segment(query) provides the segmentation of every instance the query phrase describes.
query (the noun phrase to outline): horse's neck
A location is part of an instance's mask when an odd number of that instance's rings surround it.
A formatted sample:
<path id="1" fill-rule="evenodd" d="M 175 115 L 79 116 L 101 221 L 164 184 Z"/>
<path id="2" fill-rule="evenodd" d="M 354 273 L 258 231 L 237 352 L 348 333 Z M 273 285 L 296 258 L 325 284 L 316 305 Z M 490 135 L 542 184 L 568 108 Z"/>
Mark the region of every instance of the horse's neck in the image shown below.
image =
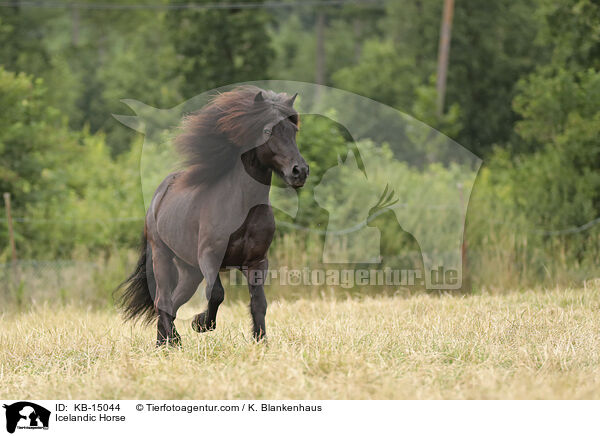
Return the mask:
<path id="1" fill-rule="evenodd" d="M 256 154 L 256 149 L 253 149 L 241 155 L 242 166 L 246 173 L 248 175 L 256 181 L 264 185 L 270 186 L 272 178 L 272 170 L 262 165 L 258 158 Z"/>
<path id="2" fill-rule="evenodd" d="M 245 195 L 252 198 L 257 202 L 268 202 L 269 193 L 272 177 L 272 170 L 262 165 L 258 159 L 254 149 L 241 155 L 241 165 L 238 165 L 236 169 L 238 172 L 240 185 Z"/>

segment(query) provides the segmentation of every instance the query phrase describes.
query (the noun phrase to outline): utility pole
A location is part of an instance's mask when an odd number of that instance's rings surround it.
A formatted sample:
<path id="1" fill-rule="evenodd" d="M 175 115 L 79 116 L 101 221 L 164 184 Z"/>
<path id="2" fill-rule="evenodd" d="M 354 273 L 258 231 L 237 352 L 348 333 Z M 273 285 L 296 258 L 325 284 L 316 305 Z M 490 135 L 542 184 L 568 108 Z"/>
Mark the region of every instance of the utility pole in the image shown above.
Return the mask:
<path id="1" fill-rule="evenodd" d="M 444 5 L 443 14 L 440 32 L 438 58 L 437 81 L 437 102 L 436 109 L 438 118 L 442 116 L 444 112 L 444 104 L 446 89 L 447 75 L 449 56 L 452 24 L 454 8 L 454 0 L 444 0 Z"/>

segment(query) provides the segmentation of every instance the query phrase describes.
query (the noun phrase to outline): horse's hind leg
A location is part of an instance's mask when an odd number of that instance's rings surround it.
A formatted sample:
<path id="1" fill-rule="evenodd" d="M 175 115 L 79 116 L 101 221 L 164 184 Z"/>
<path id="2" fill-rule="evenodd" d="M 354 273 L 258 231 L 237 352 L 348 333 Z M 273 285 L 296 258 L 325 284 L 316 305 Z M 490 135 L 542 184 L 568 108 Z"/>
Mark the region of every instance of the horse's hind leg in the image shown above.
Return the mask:
<path id="1" fill-rule="evenodd" d="M 217 273 L 210 295 L 208 289 L 208 282 L 207 285 L 207 291 L 208 305 L 207 310 L 195 316 L 192 322 L 192 328 L 198 333 L 216 329 L 216 318 L 218 309 L 224 298 L 224 289 L 218 274 Z"/>
<path id="2" fill-rule="evenodd" d="M 152 269 L 156 288 L 154 304 L 158 314 L 157 331 L 157 346 L 166 345 L 178 345 L 180 342 L 180 337 L 174 325 L 174 321 L 176 313 L 173 306 L 172 295 L 177 283 L 178 275 L 174 262 L 174 255 L 164 244 L 152 242 Z"/>
<path id="3" fill-rule="evenodd" d="M 156 343 L 157 347 L 164 345 L 180 345 L 181 341 L 180 336 L 175 327 L 174 322 L 175 317 L 168 311 L 164 311 L 158 308 L 157 342 Z"/>

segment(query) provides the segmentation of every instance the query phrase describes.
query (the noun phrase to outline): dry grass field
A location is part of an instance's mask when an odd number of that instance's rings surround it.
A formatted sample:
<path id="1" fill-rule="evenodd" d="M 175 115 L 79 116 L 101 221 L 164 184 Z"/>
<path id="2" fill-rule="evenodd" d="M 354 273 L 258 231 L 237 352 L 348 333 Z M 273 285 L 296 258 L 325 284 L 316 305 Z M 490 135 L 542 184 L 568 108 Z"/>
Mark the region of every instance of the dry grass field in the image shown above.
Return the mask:
<path id="1" fill-rule="evenodd" d="M 326 299 L 271 302 L 268 312 L 268 343 L 256 344 L 250 340 L 250 320 L 247 308 L 241 301 L 223 304 L 216 331 L 200 335 L 192 331 L 187 321 L 177 324 L 183 339 L 182 349 L 153 349 L 154 329 L 124 324 L 116 312 L 83 309 L 79 307 L 40 307 L 25 313 L 8 312 L 0 317 L 0 398 L 63 399 L 115 398 L 198 399 L 567 399 L 600 398 L 600 286 L 584 289 L 509 292 L 501 295 L 382 297 L 340 300 Z"/>

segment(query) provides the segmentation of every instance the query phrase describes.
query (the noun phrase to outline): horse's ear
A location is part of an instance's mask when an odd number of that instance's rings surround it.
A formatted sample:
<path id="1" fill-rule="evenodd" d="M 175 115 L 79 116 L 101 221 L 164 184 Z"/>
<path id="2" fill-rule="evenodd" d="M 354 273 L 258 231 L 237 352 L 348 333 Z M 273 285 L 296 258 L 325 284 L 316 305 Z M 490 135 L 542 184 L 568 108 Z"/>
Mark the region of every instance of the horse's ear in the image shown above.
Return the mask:
<path id="1" fill-rule="evenodd" d="M 292 97 L 285 102 L 288 106 L 293 107 L 294 102 L 296 98 L 298 95 L 298 93 L 295 93 Z"/>
<path id="2" fill-rule="evenodd" d="M 263 91 L 259 91 L 256 95 L 254 99 L 255 104 L 256 103 L 265 101 L 264 100 L 264 96 L 262 92 Z"/>

